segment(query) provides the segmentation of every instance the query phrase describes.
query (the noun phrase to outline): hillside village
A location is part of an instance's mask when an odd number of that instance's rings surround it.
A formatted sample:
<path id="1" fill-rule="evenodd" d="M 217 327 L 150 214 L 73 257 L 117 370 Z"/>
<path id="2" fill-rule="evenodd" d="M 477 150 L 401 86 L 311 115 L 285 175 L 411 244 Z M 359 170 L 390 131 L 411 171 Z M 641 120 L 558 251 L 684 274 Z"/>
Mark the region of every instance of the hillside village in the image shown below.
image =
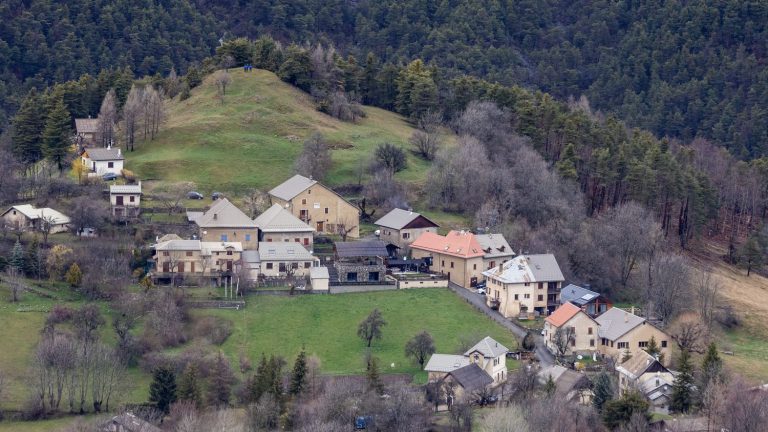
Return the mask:
<path id="1" fill-rule="evenodd" d="M 338 153 L 314 133 L 292 141 L 301 151 L 291 171 L 275 177 L 267 164 L 250 166 L 251 171 L 268 170 L 267 181 L 242 189 L 243 175 L 227 168 L 200 183 L 198 175 L 211 166 L 172 166 L 151 169 L 153 153 L 165 158 L 169 149 L 145 141 L 136 153 L 118 135 L 119 126 L 101 118 L 75 118 L 68 153 L 72 171 L 48 179 L 56 199 L 19 198 L 2 209 L 2 287 L 11 305 L 1 312 L 10 332 L 23 332 L 23 349 L 0 366 L 0 407 L 11 429 L 23 424 L 89 413 L 89 430 L 130 431 L 181 430 L 182 419 L 195 417 L 200 431 L 215 423 L 238 431 L 245 417 L 251 430 L 368 430 L 501 431 L 505 409 L 528 407 L 542 425 L 523 430 L 715 431 L 716 418 L 739 404 L 766 410 L 765 358 L 741 365 L 741 352 L 719 339 L 737 331 L 740 319 L 723 299 L 711 305 L 723 287 L 708 279 L 683 280 L 672 256 L 662 255 L 663 243 L 628 245 L 622 257 L 631 263 L 609 288 L 591 286 L 592 278 L 578 277 L 614 263 L 580 261 L 569 251 L 547 247 L 529 224 L 515 230 L 493 221 L 498 210 L 481 201 L 444 202 L 435 207 L 397 183 L 404 175 L 426 190 L 435 178 L 424 179 L 421 159 L 404 174 L 393 166 L 418 156 L 381 145 L 366 151 L 392 171 L 364 172 L 382 167 L 339 168 Z M 234 72 L 236 84 L 212 83 L 230 68 L 214 71 L 200 92 L 220 91 L 216 104 L 226 105 L 226 85 L 242 86 L 253 71 L 248 63 Z M 644 271 L 659 278 L 657 292 L 643 297 L 627 288 L 629 278 Z M 615 225 L 619 237 L 633 235 L 632 226 L 653 222 L 631 213 Z M 369 184 L 326 182 L 334 166 L 336 178 L 371 177 Z M 758 363 L 763 369 L 744 379 L 730 365 L 747 369 Z M 697 285 L 693 289 L 673 298 L 669 293 L 684 284 Z M 445 141 L 462 140 L 440 125 Z M 174 130 L 159 131 L 160 140 L 169 140 Z M 478 213 L 471 219 L 460 207 L 465 205 Z M 536 190 L 525 199 L 546 200 Z M 462 143 L 470 148 L 479 144 L 474 138 Z M 590 244 L 576 250 L 588 256 Z M 320 422 L 321 412 L 336 415 Z"/>

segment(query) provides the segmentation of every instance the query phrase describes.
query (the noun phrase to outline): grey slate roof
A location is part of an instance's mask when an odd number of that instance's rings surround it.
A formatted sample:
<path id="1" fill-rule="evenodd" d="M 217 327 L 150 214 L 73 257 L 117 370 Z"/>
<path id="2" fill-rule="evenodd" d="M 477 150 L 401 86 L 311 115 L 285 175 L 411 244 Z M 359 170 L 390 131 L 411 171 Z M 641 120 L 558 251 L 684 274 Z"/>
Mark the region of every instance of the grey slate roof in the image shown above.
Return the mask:
<path id="1" fill-rule="evenodd" d="M 269 191 L 269 194 L 276 197 L 287 201 L 290 200 L 303 191 L 317 183 L 317 181 L 297 174 L 276 187 Z"/>
<path id="2" fill-rule="evenodd" d="M 514 252 L 502 234 L 476 234 L 475 237 L 485 253 L 484 258 L 495 258 L 509 256 L 514 256 Z"/>
<path id="3" fill-rule="evenodd" d="M 645 351 L 641 349 L 632 353 L 632 357 L 619 365 L 616 369 L 624 372 L 633 379 L 636 379 L 642 375 L 653 365 L 656 369 L 664 372 L 668 371 L 657 359 Z"/>
<path id="4" fill-rule="evenodd" d="M 589 385 L 589 380 L 586 375 L 566 368 L 559 365 L 552 365 L 541 369 L 537 374 L 537 379 L 541 384 L 545 384 L 548 380 L 550 376 L 555 384 L 557 392 L 562 395 L 567 395 L 572 391 L 578 388 Z"/>
<path id="5" fill-rule="evenodd" d="M 636 327 L 644 323 L 645 319 L 641 317 L 637 316 L 619 308 L 611 308 L 595 319 L 599 326 L 598 333 L 599 337 L 614 341 Z"/>
<path id="6" fill-rule="evenodd" d="M 484 357 L 494 358 L 505 355 L 509 350 L 504 346 L 499 343 L 492 338 L 487 336 L 463 354 L 467 356 L 476 351 L 480 352 Z"/>
<path id="7" fill-rule="evenodd" d="M 161 251 L 168 251 L 177 250 L 182 251 L 197 250 L 201 250 L 201 240 L 187 240 L 173 239 L 161 242 L 160 242 L 155 245 L 155 249 Z"/>
<path id="8" fill-rule="evenodd" d="M 111 194 L 119 193 L 124 194 L 141 194 L 142 192 L 141 183 L 134 185 L 111 185 L 109 190 Z"/>
<path id="9" fill-rule="evenodd" d="M 448 373 L 467 391 L 473 391 L 481 389 L 493 383 L 493 379 L 481 368 L 475 363 L 471 364 L 450 372 Z"/>
<path id="10" fill-rule="evenodd" d="M 346 258 L 351 257 L 387 257 L 388 253 L 385 242 L 381 241 L 356 241 L 354 242 L 336 242 L 335 245 L 336 254 L 340 257 Z"/>
<path id="11" fill-rule="evenodd" d="M 194 211 L 186 210 L 186 215 L 188 222 L 193 222 L 195 221 L 205 213 L 202 211 Z"/>
<path id="12" fill-rule="evenodd" d="M 497 267 L 483 272 L 485 276 L 493 277 L 500 280 L 505 283 L 522 283 L 563 281 L 564 277 L 553 254 L 540 254 L 538 255 L 521 255 L 514 258 Z"/>
<path id="13" fill-rule="evenodd" d="M 304 248 L 300 243 L 292 242 L 259 242 L 258 252 L 261 261 L 312 261 L 316 258 Z"/>
<path id="14" fill-rule="evenodd" d="M 254 222 L 259 229 L 265 232 L 312 232 L 315 230 L 303 222 L 288 211 L 278 204 L 275 204 L 268 209 L 256 218 Z"/>
<path id="15" fill-rule="evenodd" d="M 213 206 L 201 216 L 194 220 L 198 226 L 205 228 L 229 227 L 236 228 L 256 228 L 256 224 L 244 213 L 226 198 L 219 198 Z"/>
<path id="16" fill-rule="evenodd" d="M 470 364 L 469 358 L 462 355 L 440 354 L 433 354 L 423 369 L 429 372 L 450 372 Z"/>
<path id="17" fill-rule="evenodd" d="M 260 258 L 259 251 L 257 250 L 244 250 L 241 255 L 241 259 L 245 262 L 251 264 L 256 264 L 260 263 Z"/>
<path id="18" fill-rule="evenodd" d="M 88 159 L 95 161 L 124 160 L 124 158 L 119 148 L 101 148 L 96 147 L 92 148 L 88 148 L 86 151 L 88 155 Z"/>
<path id="19" fill-rule="evenodd" d="M 582 306 L 599 297 L 599 293 L 587 289 L 573 284 L 569 284 L 560 291 L 561 298 L 560 300 L 561 304 L 565 304 L 566 302 L 570 302 L 578 306 Z"/>
<path id="20" fill-rule="evenodd" d="M 327 267 L 323 266 L 317 266 L 319 267 L 314 267 L 310 268 L 310 278 L 313 279 L 329 279 L 329 272 Z"/>
<path id="21" fill-rule="evenodd" d="M 375 222 L 375 225 L 391 228 L 397 230 L 401 229 L 420 216 L 423 216 L 418 213 L 406 210 L 395 208 Z M 436 227 L 438 225 L 433 222 Z"/>

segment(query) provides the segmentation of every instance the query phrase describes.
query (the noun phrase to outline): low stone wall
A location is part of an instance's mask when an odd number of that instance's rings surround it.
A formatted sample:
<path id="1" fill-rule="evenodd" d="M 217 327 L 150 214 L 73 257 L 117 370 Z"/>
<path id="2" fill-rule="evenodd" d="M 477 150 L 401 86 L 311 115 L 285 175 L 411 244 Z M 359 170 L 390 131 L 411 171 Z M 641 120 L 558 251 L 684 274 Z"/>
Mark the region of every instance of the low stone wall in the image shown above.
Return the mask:
<path id="1" fill-rule="evenodd" d="M 390 285 L 331 285 L 329 288 L 329 293 L 332 294 L 352 293 L 367 292 L 380 291 L 393 290 L 397 290 L 397 285 L 392 284 Z"/>
<path id="2" fill-rule="evenodd" d="M 398 279 L 397 282 L 398 289 L 419 288 L 448 288 L 448 279 L 434 279 L 430 278 L 428 279 Z"/>

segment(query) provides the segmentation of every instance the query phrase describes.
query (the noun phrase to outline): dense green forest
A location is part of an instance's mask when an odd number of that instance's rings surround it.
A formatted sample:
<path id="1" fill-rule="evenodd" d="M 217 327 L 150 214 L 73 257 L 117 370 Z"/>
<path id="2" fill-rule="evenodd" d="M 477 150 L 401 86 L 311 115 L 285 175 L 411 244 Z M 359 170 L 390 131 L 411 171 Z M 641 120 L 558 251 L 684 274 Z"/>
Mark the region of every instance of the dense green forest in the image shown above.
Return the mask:
<path id="1" fill-rule="evenodd" d="M 687 141 L 699 135 L 722 143 L 738 158 L 760 157 L 768 152 L 768 112 L 763 101 L 768 100 L 767 34 L 768 4 L 760 1 L 626 1 L 498 0 L 490 2 L 474 0 L 427 1 L 421 0 L 334 1 L 315 0 L 167 0 L 163 1 L 85 0 L 10 0 L 0 6 L 0 125 L 19 107 L 19 95 L 31 86 L 70 79 L 108 67 L 123 68 L 127 66 L 140 75 L 169 72 L 174 67 L 183 73 L 187 66 L 211 54 L 222 38 L 268 34 L 285 43 L 331 42 L 363 62 L 370 51 L 385 62 L 405 64 L 416 58 L 439 66 L 445 80 L 468 74 L 497 82 L 538 88 L 561 99 L 586 95 L 594 109 L 614 113 L 628 124 Z"/>

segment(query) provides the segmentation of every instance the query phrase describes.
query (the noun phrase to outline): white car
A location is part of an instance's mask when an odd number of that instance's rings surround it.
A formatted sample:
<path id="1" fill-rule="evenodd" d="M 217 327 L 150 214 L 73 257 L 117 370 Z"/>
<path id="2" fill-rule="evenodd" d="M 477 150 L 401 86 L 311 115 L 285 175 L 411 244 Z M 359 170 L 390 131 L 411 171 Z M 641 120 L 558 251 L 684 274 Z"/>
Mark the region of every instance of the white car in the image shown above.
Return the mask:
<path id="1" fill-rule="evenodd" d="M 486 295 L 487 293 L 485 288 L 477 288 L 476 291 L 477 294 Z"/>

